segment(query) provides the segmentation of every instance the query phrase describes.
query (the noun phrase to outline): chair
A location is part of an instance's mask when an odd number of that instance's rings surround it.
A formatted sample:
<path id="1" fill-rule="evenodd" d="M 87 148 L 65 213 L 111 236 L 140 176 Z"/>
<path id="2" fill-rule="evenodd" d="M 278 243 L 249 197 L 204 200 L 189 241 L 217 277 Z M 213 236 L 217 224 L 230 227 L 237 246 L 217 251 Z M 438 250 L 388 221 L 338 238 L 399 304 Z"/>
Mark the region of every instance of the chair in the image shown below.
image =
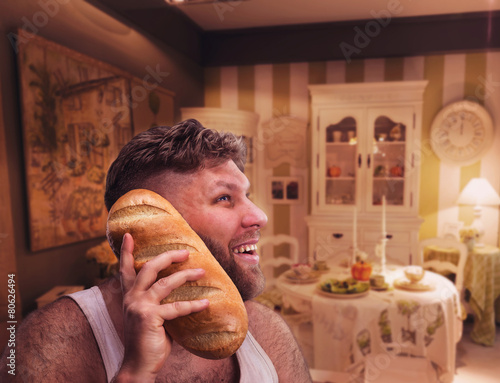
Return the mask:
<path id="1" fill-rule="evenodd" d="M 326 370 L 322 370 L 310 368 L 309 370 L 313 383 L 345 383 L 352 382 L 352 377 L 350 373 L 346 372 L 338 372 Z"/>
<path id="2" fill-rule="evenodd" d="M 292 266 L 293 264 L 298 263 L 299 253 L 299 243 L 297 238 L 284 234 L 262 237 L 259 241 L 260 266 L 264 275 L 266 281 L 266 285 L 263 293 L 256 298 L 257 301 L 275 310 L 281 311 L 283 306 L 283 299 L 282 294 L 276 286 L 276 276 Z M 290 252 L 289 257 L 282 256 L 274 257 L 273 246 L 276 246 L 288 243 Z"/>
<path id="3" fill-rule="evenodd" d="M 452 238 L 429 238 L 419 242 L 419 263 L 426 269 L 431 269 L 439 273 L 443 274 L 447 272 L 455 273 L 455 285 L 460 294 L 462 294 L 464 279 L 464 270 L 468 254 L 467 247 L 464 243 Z M 455 249 L 454 253 L 458 255 L 458 259 L 454 262 L 448 258 L 443 257 L 442 259 L 430 259 L 428 260 L 424 259 L 424 251 L 428 246 L 433 246 L 444 250 Z"/>
<path id="4" fill-rule="evenodd" d="M 262 237 L 259 241 L 259 253 L 261 257 L 260 265 L 266 279 L 266 289 L 273 287 L 275 283 L 275 270 L 283 266 L 291 267 L 294 264 L 299 263 L 299 243 L 298 239 L 292 236 L 284 234 L 278 234 L 276 235 Z M 288 244 L 290 248 L 290 252 L 289 257 L 280 256 L 276 257 L 272 256 L 271 245 L 277 246 L 283 244 Z"/>
<path id="5" fill-rule="evenodd" d="M 310 307 L 305 307 L 299 302 L 290 302 L 284 297 L 282 293 L 276 286 L 276 277 L 290 268 L 295 264 L 300 262 L 299 257 L 299 243 L 298 239 L 292 236 L 284 234 L 276 234 L 278 235 L 265 236 L 260 239 L 258 245 L 261 258 L 260 265 L 266 279 L 266 286 L 264 292 L 259 296 L 255 300 L 279 312 L 283 318 L 287 323 L 300 346 L 307 361 L 312 360 L 312 346 L 311 342 L 312 336 L 312 316 Z M 283 244 L 288 244 L 289 252 L 289 257 L 281 255 L 275 256 L 273 246 L 278 246 Z"/>

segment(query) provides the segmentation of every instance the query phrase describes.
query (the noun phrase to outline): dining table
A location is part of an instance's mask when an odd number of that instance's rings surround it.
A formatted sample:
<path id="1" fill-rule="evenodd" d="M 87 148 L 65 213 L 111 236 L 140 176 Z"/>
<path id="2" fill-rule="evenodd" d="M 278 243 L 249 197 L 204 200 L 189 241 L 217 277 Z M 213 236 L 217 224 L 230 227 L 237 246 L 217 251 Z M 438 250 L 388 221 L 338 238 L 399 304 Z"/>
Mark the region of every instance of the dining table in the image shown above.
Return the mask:
<path id="1" fill-rule="evenodd" d="M 464 287 L 468 292 L 468 296 L 467 300 L 471 308 L 474 315 L 474 321 L 470 336 L 475 343 L 487 346 L 493 346 L 495 342 L 496 332 L 496 322 L 500 320 L 500 248 L 488 245 L 476 246 L 469 250 L 464 272 Z M 424 260 L 430 260 L 435 259 L 444 260 L 456 263 L 459 255 L 455 249 L 440 248 L 436 246 L 430 246 L 424 250 Z"/>
<path id="2" fill-rule="evenodd" d="M 284 302 L 302 312 L 309 310 L 313 329 L 313 368 L 317 369 L 352 373 L 353 379 L 361 379 L 369 374 L 379 373 L 397 360 L 400 367 L 404 365 L 403 361 L 420 362 L 409 365 L 426 366 L 431 369 L 429 381 L 452 382 L 455 369 L 456 345 L 462 334 L 461 308 L 458 291 L 452 282 L 441 275 L 427 271 L 421 281 L 414 284 L 407 280 L 403 266 L 388 265 L 385 267 L 384 284 L 376 288 L 372 285 L 366 292 L 350 294 L 335 294 L 323 291 L 320 287 L 328 281 L 345 281 L 351 278 L 349 266 L 328 265 L 327 271 L 312 273 L 310 278 L 301 281 L 291 278 L 290 271 L 282 274 L 277 280 L 277 287 L 282 291 Z M 413 374 L 423 373 L 423 367 L 415 367 Z"/>

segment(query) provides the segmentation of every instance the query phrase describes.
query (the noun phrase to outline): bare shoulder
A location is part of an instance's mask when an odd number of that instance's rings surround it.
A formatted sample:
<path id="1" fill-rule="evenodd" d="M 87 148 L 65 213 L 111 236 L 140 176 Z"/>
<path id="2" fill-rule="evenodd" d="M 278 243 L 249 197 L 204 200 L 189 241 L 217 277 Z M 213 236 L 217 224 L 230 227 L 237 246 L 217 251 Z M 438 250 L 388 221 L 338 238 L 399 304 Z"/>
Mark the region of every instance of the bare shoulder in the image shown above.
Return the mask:
<path id="1" fill-rule="evenodd" d="M 277 371 L 279 377 L 279 381 L 294 382 L 310 382 L 310 377 L 307 365 L 300 349 L 289 327 L 280 315 L 266 306 L 254 301 L 245 302 L 249 318 L 249 330 L 270 358 Z"/>
<path id="2" fill-rule="evenodd" d="M 245 302 L 249 319 L 252 335 L 255 330 L 259 332 L 263 331 L 262 324 L 268 324 L 280 327 L 282 327 L 282 330 L 287 331 L 288 327 L 286 323 L 278 313 L 266 306 L 253 300 L 250 300 Z"/>
<path id="3" fill-rule="evenodd" d="M 40 381 L 40 380 L 57 382 L 61 381 L 103 381 L 102 373 L 105 373 L 97 345 L 91 329 L 85 317 L 76 303 L 71 298 L 62 298 L 57 301 L 32 313 L 25 318 L 16 333 L 16 376 L 14 381 Z M 0 366 L 0 380 L 5 377 L 3 369 L 5 355 L 2 358 L 2 366 Z"/>
<path id="4" fill-rule="evenodd" d="M 266 344 L 270 347 L 276 346 L 276 337 L 279 336 L 283 343 L 295 343 L 295 340 L 287 324 L 279 314 L 266 306 L 254 301 L 245 302 L 249 319 L 249 330 L 259 343 L 266 349 Z"/>

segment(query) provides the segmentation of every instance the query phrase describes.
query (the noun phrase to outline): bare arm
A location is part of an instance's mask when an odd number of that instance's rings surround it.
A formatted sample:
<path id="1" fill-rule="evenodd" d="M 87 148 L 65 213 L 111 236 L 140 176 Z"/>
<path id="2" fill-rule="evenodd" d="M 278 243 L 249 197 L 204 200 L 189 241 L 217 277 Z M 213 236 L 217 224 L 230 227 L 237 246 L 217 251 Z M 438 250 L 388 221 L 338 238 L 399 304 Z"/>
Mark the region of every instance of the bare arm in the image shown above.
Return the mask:
<path id="1" fill-rule="evenodd" d="M 251 301 L 245 303 L 249 316 L 249 326 L 252 334 L 266 352 L 276 368 L 280 382 L 301 383 L 312 381 L 310 376 L 308 367 L 297 343 L 288 326 L 278 314 L 261 304 Z"/>
<path id="2" fill-rule="evenodd" d="M 43 308 L 32 313 L 25 319 L 17 330 L 15 351 L 16 359 L 15 376 L 8 373 L 6 355 L 2 356 L 0 364 L 0 382 L 27 382 L 44 381 L 57 382 L 70 381 L 74 382 L 105 381 L 106 377 L 105 372 L 95 339 L 88 323 L 77 305 L 70 298 L 63 298 Z"/>

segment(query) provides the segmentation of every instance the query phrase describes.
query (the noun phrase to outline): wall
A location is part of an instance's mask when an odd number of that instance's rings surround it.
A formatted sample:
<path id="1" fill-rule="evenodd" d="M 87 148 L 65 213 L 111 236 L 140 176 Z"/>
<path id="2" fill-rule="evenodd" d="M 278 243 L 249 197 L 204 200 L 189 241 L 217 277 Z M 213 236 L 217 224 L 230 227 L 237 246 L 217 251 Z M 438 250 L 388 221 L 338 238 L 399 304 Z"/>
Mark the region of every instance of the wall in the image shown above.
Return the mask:
<path id="1" fill-rule="evenodd" d="M 24 27 L 38 35 L 124 70 L 141 79 L 148 74 L 147 67 L 156 68 L 158 64 L 161 71 L 170 73 L 160 82 L 161 86 L 176 93 L 175 102 L 176 120 L 180 115 L 179 106 L 200 106 L 203 102 L 203 71 L 198 64 L 159 42 L 140 33 L 81 0 L 3 0 L 0 4 L 0 32 L 3 37 L 0 41 L 0 79 L 5 129 L 9 175 L 1 174 L 1 181 L 9 184 L 14 229 L 12 233 L 1 233 L 7 236 L 13 236 L 17 263 L 17 281 L 24 314 L 34 307 L 35 299 L 56 285 L 91 284 L 98 270 L 85 261 L 85 251 L 103 240 L 102 238 L 34 253 L 29 250 L 28 216 L 24 175 L 23 150 L 15 51 L 9 40 L 19 27 Z"/>
<path id="2" fill-rule="evenodd" d="M 309 121 L 310 112 L 307 85 L 314 84 L 409 80 L 430 80 L 424 96 L 421 154 L 421 171 L 419 215 L 426 220 L 421 227 L 420 238 L 426 238 L 441 234 L 444 222 L 460 220 L 469 225 L 472 221 L 472 207 L 458 207 L 455 202 L 458 195 L 471 177 L 487 177 L 496 190 L 500 191 L 500 175 L 497 170 L 500 157 L 500 51 L 483 53 L 459 53 L 397 58 L 353 60 L 349 65 L 344 61 L 327 61 L 260 65 L 215 67 L 206 69 L 205 96 L 205 107 L 237 108 L 255 111 L 261 116 L 259 129 L 263 130 L 262 123 L 283 115 L 290 115 Z M 462 167 L 444 164 L 434 155 L 429 144 L 429 128 L 434 117 L 443 105 L 469 97 L 485 105 L 493 117 L 496 133 L 492 147 L 485 157 L 473 165 Z M 308 177 L 310 164 L 305 168 L 283 165 L 267 169 L 262 166 L 263 153 L 258 151 L 259 171 L 257 180 L 259 193 L 257 200 L 269 216 L 269 224 L 265 233 L 289 233 L 301 239 L 301 254 L 306 254 L 307 229 L 304 218 L 310 210 L 307 202 L 300 205 L 272 205 L 264 197 L 266 178 L 270 175 L 280 176 L 287 175 Z M 488 231 L 484 241 L 488 244 L 498 244 L 498 232 L 499 208 L 483 209 L 483 218 Z M 305 137 L 310 137 L 309 129 L 305 128 Z M 304 142 L 310 154 L 309 143 Z"/>

